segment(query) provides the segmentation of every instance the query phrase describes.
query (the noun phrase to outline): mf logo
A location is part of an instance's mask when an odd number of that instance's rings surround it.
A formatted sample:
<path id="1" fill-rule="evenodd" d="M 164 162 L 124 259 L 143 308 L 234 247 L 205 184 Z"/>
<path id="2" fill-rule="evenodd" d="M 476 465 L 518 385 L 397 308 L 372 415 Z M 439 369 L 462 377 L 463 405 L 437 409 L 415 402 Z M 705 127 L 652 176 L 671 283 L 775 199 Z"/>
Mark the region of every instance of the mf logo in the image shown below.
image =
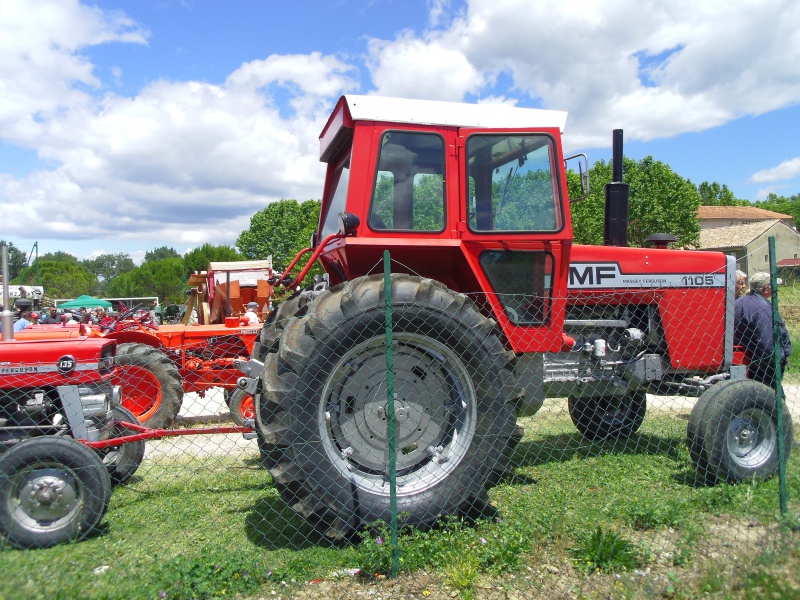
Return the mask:
<path id="1" fill-rule="evenodd" d="M 615 264 L 607 264 L 578 263 L 570 265 L 569 274 L 569 288 L 602 287 L 607 286 L 613 282 L 619 274 L 618 266 Z"/>
<path id="2" fill-rule="evenodd" d="M 74 358 L 70 355 L 65 355 L 58 359 L 57 364 L 57 369 L 59 373 L 64 374 L 68 374 L 75 370 L 76 366 L 76 362 Z"/>

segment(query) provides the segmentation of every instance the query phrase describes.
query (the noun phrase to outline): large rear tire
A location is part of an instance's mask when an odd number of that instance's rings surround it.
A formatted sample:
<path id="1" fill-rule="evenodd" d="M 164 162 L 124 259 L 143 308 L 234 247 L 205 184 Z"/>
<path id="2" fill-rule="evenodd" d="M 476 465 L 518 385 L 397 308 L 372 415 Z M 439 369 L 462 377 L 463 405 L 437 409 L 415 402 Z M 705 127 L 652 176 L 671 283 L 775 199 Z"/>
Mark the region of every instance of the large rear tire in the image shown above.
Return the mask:
<path id="1" fill-rule="evenodd" d="M 183 387 L 180 371 L 164 353 L 154 347 L 139 343 L 123 343 L 118 346 L 116 358 L 116 366 L 113 383 L 121 386 L 122 396 L 122 405 L 133 413 L 141 424 L 154 428 L 162 428 L 169 427 L 180 409 L 183 397 Z"/>
<path id="2" fill-rule="evenodd" d="M 703 436 L 703 443 L 710 472 L 718 480 L 731 482 L 756 481 L 768 478 L 775 474 L 779 469 L 778 450 L 778 431 L 776 398 L 774 390 L 758 382 L 750 380 L 737 380 L 720 389 L 713 402 L 709 402 L 704 412 L 705 429 Z M 787 461 L 792 447 L 792 420 L 787 410 L 783 418 L 784 451 Z"/>
<path id="3" fill-rule="evenodd" d="M 95 452 L 81 443 L 69 438 L 42 436 L 17 443 L 4 453 L 0 466 L 0 531 L 15 548 L 45 548 L 64 542 L 83 539 L 101 520 L 105 513 L 111 493 L 111 482 L 107 471 Z"/>
<path id="4" fill-rule="evenodd" d="M 627 438 L 637 431 L 643 422 L 646 410 L 646 393 L 640 390 L 629 393 L 622 397 L 598 397 L 582 398 L 570 396 L 568 400 L 568 406 L 571 419 L 578 430 L 588 439 L 594 441 L 599 440 Z"/>
<path id="5" fill-rule="evenodd" d="M 349 535 L 366 523 L 390 520 L 387 470 L 387 380 L 383 276 L 372 276 L 354 280 L 318 296 L 304 317 L 292 319 L 282 331 L 278 352 L 267 353 L 257 405 L 262 436 L 271 445 L 266 459 L 278 491 L 294 510 L 313 521 L 334 539 Z M 481 315 L 463 295 L 455 293 L 436 281 L 403 275 L 392 275 L 392 287 L 398 513 L 405 516 L 405 525 L 426 526 L 441 516 L 470 512 L 487 503 L 486 487 L 508 462 L 508 446 L 515 437 L 518 395 L 513 374 L 513 354 L 504 351 L 496 324 Z"/>

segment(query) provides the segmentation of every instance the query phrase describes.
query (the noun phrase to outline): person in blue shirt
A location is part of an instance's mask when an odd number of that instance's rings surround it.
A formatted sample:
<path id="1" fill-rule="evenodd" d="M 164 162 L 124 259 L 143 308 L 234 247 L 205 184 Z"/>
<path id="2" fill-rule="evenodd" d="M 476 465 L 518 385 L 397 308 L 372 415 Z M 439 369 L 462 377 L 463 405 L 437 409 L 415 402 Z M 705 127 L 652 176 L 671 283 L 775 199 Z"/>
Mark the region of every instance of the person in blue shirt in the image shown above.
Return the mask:
<path id="1" fill-rule="evenodd" d="M 15 332 L 19 332 L 27 328 L 31 325 L 31 321 L 29 319 L 30 315 L 30 311 L 24 311 L 20 314 L 20 318 L 14 323 L 13 330 Z"/>
<path id="2" fill-rule="evenodd" d="M 748 377 L 775 389 L 775 363 L 773 355 L 772 297 L 771 279 L 769 274 L 761 272 L 753 275 L 750 279 L 750 291 L 736 300 L 734 322 L 734 343 L 744 347 L 749 358 Z M 792 350 L 792 344 L 783 320 L 779 314 L 778 319 L 781 373 L 786 365 Z"/>

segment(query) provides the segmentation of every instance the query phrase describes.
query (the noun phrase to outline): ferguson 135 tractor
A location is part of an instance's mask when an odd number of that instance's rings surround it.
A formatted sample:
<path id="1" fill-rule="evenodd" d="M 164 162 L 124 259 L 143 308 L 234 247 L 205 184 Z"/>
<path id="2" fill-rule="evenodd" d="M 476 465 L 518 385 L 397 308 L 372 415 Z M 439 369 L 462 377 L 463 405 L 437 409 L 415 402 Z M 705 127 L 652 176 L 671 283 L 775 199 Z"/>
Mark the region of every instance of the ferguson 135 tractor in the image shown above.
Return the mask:
<path id="1" fill-rule="evenodd" d="M 570 416 L 584 436 L 596 440 L 634 434 L 646 413 L 646 390 L 653 385 L 705 392 L 689 425 L 690 448 L 697 464 L 717 478 L 733 480 L 768 476 L 776 470 L 774 395 L 761 385 L 730 376 L 734 355 L 732 336 L 735 263 L 722 253 L 627 247 L 627 184 L 621 183 L 622 145 L 614 146 L 615 181 L 606 190 L 606 246 L 573 246 L 565 163 L 573 159 L 587 173 L 586 156 L 564 158 L 560 141 L 567 113 L 539 110 L 356 96 L 341 97 L 320 136 L 320 159 L 328 165 L 318 233 L 300 256 L 311 254 L 295 281 L 301 281 L 314 261 L 322 263 L 327 277 L 288 298 L 269 316 L 240 383 L 256 394 L 256 425 L 262 456 L 284 501 L 335 539 L 377 520 L 389 521 L 390 499 L 387 471 L 387 379 L 383 274 L 379 274 L 384 250 L 390 250 L 397 461 L 397 509 L 407 524 L 422 525 L 486 502 L 486 490 L 507 468 L 511 449 L 521 436 L 516 417 L 535 414 L 547 396 L 567 397 Z M 745 436 L 737 428 L 744 419 L 750 426 Z"/>
<path id="2" fill-rule="evenodd" d="M 135 426 L 136 418 L 121 406 L 119 388 L 112 386 L 116 342 L 112 340 L 82 338 L 50 340 L 22 340 L 6 339 L 11 328 L 12 313 L 5 311 L 4 336 L 0 344 L 0 536 L 17 548 L 39 548 L 85 537 L 102 519 L 108 506 L 112 485 L 127 481 L 138 468 L 143 458 L 145 441 L 140 440 L 113 447 L 103 445 L 130 433 L 124 423 Z"/>

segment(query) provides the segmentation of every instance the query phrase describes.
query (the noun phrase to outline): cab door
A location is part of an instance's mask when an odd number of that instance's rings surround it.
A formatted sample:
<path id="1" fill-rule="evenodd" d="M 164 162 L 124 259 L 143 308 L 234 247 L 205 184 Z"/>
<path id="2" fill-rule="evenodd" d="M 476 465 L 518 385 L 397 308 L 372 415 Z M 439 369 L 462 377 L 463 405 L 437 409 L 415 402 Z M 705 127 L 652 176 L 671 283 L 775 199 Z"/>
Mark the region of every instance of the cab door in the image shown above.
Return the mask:
<path id="1" fill-rule="evenodd" d="M 561 349 L 569 256 L 572 236 L 563 166 L 559 129 L 503 130 L 460 129 L 458 138 L 461 248 L 476 276 L 496 318 L 516 352 L 543 352 Z"/>

